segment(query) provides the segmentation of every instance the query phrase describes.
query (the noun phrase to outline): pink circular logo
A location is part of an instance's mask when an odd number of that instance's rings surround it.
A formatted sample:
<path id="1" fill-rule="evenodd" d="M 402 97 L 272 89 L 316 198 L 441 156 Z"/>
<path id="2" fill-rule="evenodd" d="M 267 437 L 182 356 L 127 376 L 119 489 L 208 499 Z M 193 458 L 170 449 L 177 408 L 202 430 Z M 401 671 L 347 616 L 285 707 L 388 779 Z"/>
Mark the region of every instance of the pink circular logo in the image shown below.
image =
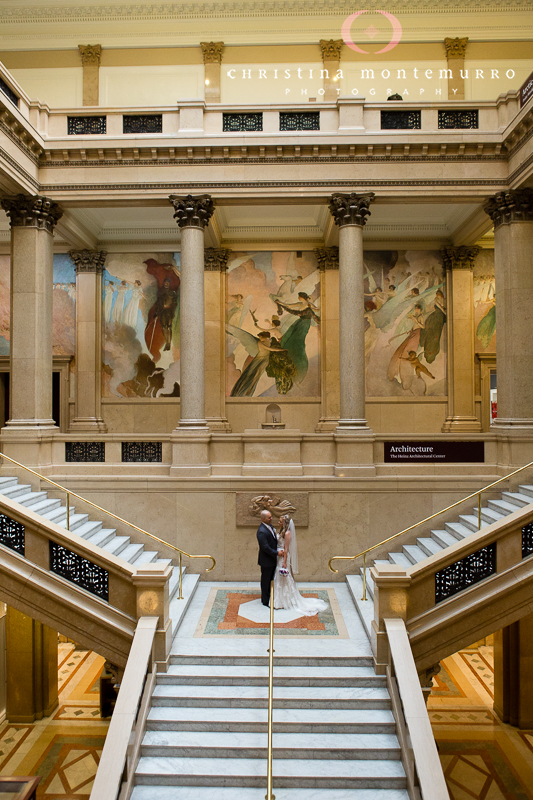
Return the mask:
<path id="1" fill-rule="evenodd" d="M 344 43 L 351 49 L 359 53 L 368 54 L 368 52 L 357 46 L 353 41 L 351 37 L 351 27 L 355 19 L 361 15 L 368 12 L 368 10 L 361 10 L 347 17 L 342 25 L 341 32 Z M 402 26 L 396 16 L 387 12 L 380 10 L 376 10 L 376 13 L 380 13 L 388 19 L 392 26 L 392 36 L 390 42 L 383 48 L 376 53 L 383 53 L 392 50 L 400 41 L 402 33 Z"/>

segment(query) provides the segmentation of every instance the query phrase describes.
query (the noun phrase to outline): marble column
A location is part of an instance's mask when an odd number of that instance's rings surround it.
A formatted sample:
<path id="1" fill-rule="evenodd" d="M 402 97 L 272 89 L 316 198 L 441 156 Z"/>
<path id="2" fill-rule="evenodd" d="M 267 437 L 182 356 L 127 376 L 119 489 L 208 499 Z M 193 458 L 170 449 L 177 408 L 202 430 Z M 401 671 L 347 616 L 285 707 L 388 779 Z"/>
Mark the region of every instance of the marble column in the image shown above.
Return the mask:
<path id="1" fill-rule="evenodd" d="M 101 54 L 101 45 L 78 45 L 81 57 L 83 68 L 83 106 L 99 106 L 99 73 Z"/>
<path id="2" fill-rule="evenodd" d="M 452 77 L 448 79 L 448 100 L 465 100 L 465 83 L 464 79 L 461 75 L 461 70 L 464 70 L 464 63 L 468 41 L 468 37 L 458 38 L 445 38 L 444 43 L 447 61 L 447 66 L 452 72 Z"/>
<path id="3" fill-rule="evenodd" d="M 106 432 L 107 428 L 101 416 L 102 313 L 102 274 L 105 266 L 106 252 L 89 250 L 69 251 L 69 255 L 75 266 L 76 276 L 76 395 L 75 416 L 70 425 L 70 430 L 79 431 Z"/>
<path id="4" fill-rule="evenodd" d="M 180 297 L 180 386 L 181 406 L 179 428 L 208 430 L 205 415 L 205 321 L 204 278 L 204 232 L 214 211 L 213 201 L 209 195 L 194 197 L 189 195 L 183 199 L 172 195 L 169 199 L 175 210 L 174 217 L 181 230 L 181 274 Z"/>
<path id="5" fill-rule="evenodd" d="M 533 614 L 529 614 L 494 634 L 494 711 L 503 722 L 522 729 L 530 730 L 533 726 Z"/>
<path id="6" fill-rule="evenodd" d="M 321 359 L 322 369 L 321 416 L 317 428 L 317 432 L 334 431 L 337 427 L 340 413 L 339 402 L 339 247 L 334 247 L 314 249 L 321 275 L 321 307 L 322 311 L 321 326 Z"/>
<path id="7" fill-rule="evenodd" d="M 230 426 L 226 416 L 225 399 L 225 281 L 228 259 L 231 251 L 223 248 L 206 248 L 204 255 L 205 305 L 205 334 L 206 338 L 205 353 L 206 362 L 205 369 L 205 376 L 206 384 L 210 389 L 206 396 L 206 418 L 210 430 L 230 431 Z"/>
<path id="8" fill-rule="evenodd" d="M 374 193 L 360 194 L 334 194 L 328 206 L 335 222 L 339 227 L 339 361 L 340 417 L 337 429 L 337 433 L 370 433 L 365 416 L 365 364 L 364 309 L 363 228 L 370 213 L 369 205 L 375 197 Z"/>
<path id="9" fill-rule="evenodd" d="M 334 40 L 320 40 L 319 44 L 321 49 L 323 65 L 323 69 L 327 71 L 327 78 L 324 74 L 323 83 L 324 94 L 323 97 L 324 102 L 336 102 L 339 95 L 341 84 L 337 76 L 340 67 L 341 49 L 343 44 L 343 40 Z"/>
<path id="10" fill-rule="evenodd" d="M 495 422 L 495 430 L 527 429 L 530 436 L 533 428 L 533 350 L 531 346 L 531 304 L 533 296 L 533 271 L 531 267 L 531 254 L 533 243 L 533 189 L 527 189 L 498 193 L 485 204 L 485 210 L 494 222 L 497 347 L 498 416 Z M 525 462 L 531 459 L 524 453 Z"/>
<path id="11" fill-rule="evenodd" d="M 200 42 L 204 62 L 205 82 L 204 98 L 208 102 L 221 102 L 221 65 L 224 46 L 224 42 Z"/>
<path id="12" fill-rule="evenodd" d="M 475 259 L 480 247 L 443 247 L 441 253 L 447 277 L 447 380 L 448 401 L 447 418 L 442 428 L 443 432 L 481 432 L 481 422 L 476 418 L 475 409 L 474 342 L 475 335 L 473 289 L 473 271 Z"/>
<path id="13" fill-rule="evenodd" d="M 11 295 L 10 318 L 11 356 L 11 382 L 10 387 L 11 401 L 10 418 L 3 430 L 38 432 L 44 430 L 56 429 L 52 416 L 52 370 L 53 362 L 52 349 L 53 315 L 52 307 L 53 291 L 53 228 L 63 213 L 58 205 L 47 197 L 19 195 L 2 199 L 1 205 L 9 217 L 11 226 Z"/>

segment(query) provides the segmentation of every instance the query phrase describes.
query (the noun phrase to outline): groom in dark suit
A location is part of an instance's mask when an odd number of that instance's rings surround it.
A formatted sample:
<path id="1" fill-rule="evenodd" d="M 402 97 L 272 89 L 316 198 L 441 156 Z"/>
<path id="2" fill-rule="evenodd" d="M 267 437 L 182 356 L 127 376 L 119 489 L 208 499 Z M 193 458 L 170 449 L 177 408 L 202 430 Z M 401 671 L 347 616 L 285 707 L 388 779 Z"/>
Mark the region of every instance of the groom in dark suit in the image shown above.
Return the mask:
<path id="1" fill-rule="evenodd" d="M 257 531 L 257 538 L 259 545 L 259 554 L 258 563 L 261 568 L 261 601 L 264 606 L 269 606 L 270 592 L 270 586 L 273 579 L 276 568 L 278 555 L 283 555 L 285 550 L 277 548 L 277 540 L 274 527 L 271 525 L 272 515 L 268 510 L 263 510 L 260 515 L 261 519 L 261 523 Z"/>

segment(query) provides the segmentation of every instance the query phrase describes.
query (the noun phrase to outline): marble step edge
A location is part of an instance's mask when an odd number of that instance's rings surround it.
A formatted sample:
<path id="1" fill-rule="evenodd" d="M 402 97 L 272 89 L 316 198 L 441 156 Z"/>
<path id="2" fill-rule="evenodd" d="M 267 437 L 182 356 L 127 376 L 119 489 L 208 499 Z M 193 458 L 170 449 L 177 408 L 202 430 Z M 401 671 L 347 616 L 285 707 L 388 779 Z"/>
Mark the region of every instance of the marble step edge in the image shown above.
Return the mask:
<path id="1" fill-rule="evenodd" d="M 167 756 L 165 757 L 141 757 L 136 767 L 136 775 L 167 776 L 171 778 L 180 777 L 186 775 L 218 778 L 231 776 L 262 777 L 266 774 L 266 759 L 244 758 L 233 759 L 217 758 L 188 758 Z M 376 773 L 390 777 L 405 777 L 404 767 L 399 759 L 382 759 L 377 764 L 375 759 L 344 760 L 323 758 L 319 759 L 299 759 L 278 759 L 273 762 L 273 773 L 279 776 L 320 777 L 374 777 Z"/>
<path id="2" fill-rule="evenodd" d="M 171 581 L 179 567 L 174 567 L 173 574 L 169 583 L 169 616 L 172 621 L 172 639 L 176 636 L 183 621 L 186 613 L 197 589 L 200 579 L 200 574 L 187 574 L 184 567 L 182 575 L 182 582 L 183 600 L 178 600 L 177 596 L 179 588 L 179 574 L 174 581 Z"/>
<path id="3" fill-rule="evenodd" d="M 248 656 L 244 655 L 236 656 L 230 655 L 212 656 L 190 653 L 175 653 L 170 654 L 169 663 L 172 667 L 181 664 L 223 665 L 244 666 L 268 666 L 268 656 Z M 292 666 L 296 667 L 303 666 L 330 666 L 349 667 L 354 666 L 369 667 L 373 666 L 373 659 L 369 656 L 318 656 L 310 658 L 299 656 L 274 656 L 274 667 Z M 179 647 L 179 635 L 176 641 Z"/>
<path id="4" fill-rule="evenodd" d="M 154 745 L 141 745 L 141 757 L 166 757 L 203 758 L 221 758 L 225 759 L 240 758 L 267 759 L 268 747 L 243 747 L 237 748 L 231 745 L 218 747 L 177 745 L 162 746 Z M 397 748 L 367 748 L 363 749 L 353 748 L 330 748 L 327 752 L 327 759 L 332 760 L 401 760 L 401 748 Z M 319 760 L 325 758 L 324 749 L 302 747 L 296 748 L 273 748 L 273 759 L 302 759 Z"/>
<path id="5" fill-rule="evenodd" d="M 367 585 L 367 601 L 362 601 L 363 591 L 363 581 L 361 575 L 346 575 L 346 582 L 351 596 L 368 639 L 370 642 L 371 632 L 371 627 L 374 616 L 374 603 L 373 599 L 368 592 L 368 582 Z"/>
<path id="6" fill-rule="evenodd" d="M 311 700 L 292 698 L 279 698 L 273 697 L 273 704 L 274 709 L 367 709 L 386 710 L 391 708 L 391 699 L 380 699 L 368 698 Z M 268 707 L 268 700 L 264 698 L 237 698 L 231 699 L 203 697 L 197 698 L 165 697 L 161 698 L 152 698 L 152 708 L 170 707 L 187 708 L 205 708 L 260 709 Z"/>
<path id="7" fill-rule="evenodd" d="M 156 791 L 151 784 L 134 786 L 130 800 L 154 800 L 157 791 L 157 800 L 264 800 L 265 794 L 265 788 L 237 787 L 232 786 L 218 787 L 178 786 L 158 786 Z M 358 788 L 342 789 L 320 788 L 315 791 L 309 788 L 281 788 L 276 786 L 275 792 L 276 800 L 409 800 L 408 790 L 400 789 L 362 789 Z"/>
<path id="8" fill-rule="evenodd" d="M 328 776 L 311 778 L 302 776 L 284 777 L 277 775 L 275 779 L 276 788 L 333 788 L 364 788 L 389 789 L 404 788 L 406 784 L 406 777 L 363 776 L 359 777 L 335 778 Z M 236 787 L 247 787 L 252 788 L 261 787 L 264 794 L 266 777 L 261 776 L 236 776 L 230 775 L 210 776 L 182 774 L 176 775 L 167 775 L 135 774 L 135 785 L 164 786 L 225 786 L 229 783 Z"/>
<path id="9" fill-rule="evenodd" d="M 152 695 L 153 699 L 206 699 L 210 702 L 214 700 L 233 700 L 260 699 L 265 701 L 268 697 L 268 686 L 250 687 L 245 687 L 241 685 L 229 685 L 222 683 L 214 685 L 184 685 L 174 684 L 159 684 L 155 687 Z M 318 687 L 291 687 L 278 686 L 274 684 L 274 699 L 301 700 L 318 700 L 389 699 L 387 687 L 332 687 L 328 686 Z"/>
<path id="10" fill-rule="evenodd" d="M 387 749 L 398 750 L 400 745 L 396 734 L 374 734 L 370 733 L 358 734 L 317 734 L 307 731 L 300 733 L 277 733 L 273 738 L 273 748 L 281 752 L 285 747 L 299 750 L 303 748 L 317 750 L 323 753 L 339 749 L 346 750 L 370 751 Z M 237 750 L 245 750 L 250 747 L 262 748 L 267 745 L 263 734 L 246 733 L 240 736 L 229 732 L 182 732 L 172 731 L 168 732 L 146 731 L 141 746 L 166 748 L 171 747 L 231 747 Z"/>
<path id="11" fill-rule="evenodd" d="M 267 721 L 246 721 L 180 720 L 149 717 L 146 724 L 146 731 L 172 732 L 206 732 L 259 733 L 266 735 L 267 731 Z M 318 720 L 312 723 L 313 731 L 326 734 L 393 734 L 397 728 L 393 718 L 387 721 L 379 721 L 327 722 Z M 308 731 L 310 723 L 306 722 L 273 720 L 273 733 L 291 733 L 300 734 Z"/>
<path id="12" fill-rule="evenodd" d="M 353 687 L 369 688 L 386 686 L 386 677 L 376 675 L 365 677 L 325 677 L 312 676 L 308 677 L 302 676 L 274 676 L 274 682 L 276 686 L 293 687 L 342 687 L 346 688 Z M 168 675 L 168 673 L 161 673 L 157 680 L 158 685 L 177 685 L 186 686 L 201 685 L 205 686 L 209 685 L 216 686 L 222 684 L 232 686 L 268 686 L 268 674 L 262 677 L 250 675 L 241 675 L 233 677 L 229 675 L 219 676 L 209 676 L 205 675 L 195 676 L 184 676 Z"/>

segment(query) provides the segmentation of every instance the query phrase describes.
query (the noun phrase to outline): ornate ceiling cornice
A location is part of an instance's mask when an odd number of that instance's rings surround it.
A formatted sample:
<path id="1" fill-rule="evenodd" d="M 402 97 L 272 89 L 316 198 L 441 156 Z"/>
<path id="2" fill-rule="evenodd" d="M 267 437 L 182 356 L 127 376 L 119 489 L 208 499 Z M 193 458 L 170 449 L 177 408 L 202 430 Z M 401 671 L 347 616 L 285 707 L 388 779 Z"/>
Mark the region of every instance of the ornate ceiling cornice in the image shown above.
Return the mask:
<path id="1" fill-rule="evenodd" d="M 220 2 L 175 3 L 175 2 L 113 4 L 103 5 L 46 5 L 40 4 L 23 6 L 5 5 L 0 9 L 0 20 L 3 24 L 62 23 L 74 23 L 122 21 L 127 22 L 176 19 L 257 16 L 266 17 L 289 16 L 346 16 L 353 13 L 353 3 L 342 2 L 333 8 L 326 0 L 275 0 L 267 5 L 261 0 L 232 1 Z M 439 14 L 468 11 L 481 12 L 498 12 L 527 11 L 530 7 L 529 0 L 493 0 L 482 2 L 478 0 L 442 0 L 438 3 L 427 0 L 391 0 L 387 7 L 388 12 L 416 14 L 426 13 Z M 370 10 L 381 10 L 382 0 L 368 0 L 366 7 Z"/>

